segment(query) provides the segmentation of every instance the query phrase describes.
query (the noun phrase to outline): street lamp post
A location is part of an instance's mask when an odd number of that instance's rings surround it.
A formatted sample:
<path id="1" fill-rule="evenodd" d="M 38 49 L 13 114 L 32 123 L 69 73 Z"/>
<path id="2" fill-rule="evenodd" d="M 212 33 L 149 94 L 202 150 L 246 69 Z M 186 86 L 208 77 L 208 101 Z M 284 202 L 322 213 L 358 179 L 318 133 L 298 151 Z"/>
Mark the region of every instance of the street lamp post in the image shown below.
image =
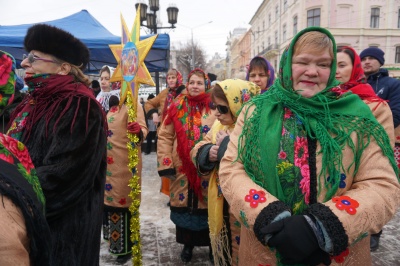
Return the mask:
<path id="1" fill-rule="evenodd" d="M 195 53 L 194 44 L 193 33 L 193 29 L 209 24 L 213 22 L 214 21 L 209 21 L 209 22 L 195 26 L 196 27 L 190 27 L 183 25 L 179 24 L 179 25 L 190 29 L 191 31 L 191 38 L 192 48 L 192 52 L 191 65 L 192 71 L 195 67 Z"/>
<path id="2" fill-rule="evenodd" d="M 140 4 L 141 5 L 140 16 L 140 25 L 149 28 L 151 31 L 151 33 L 157 34 L 157 29 L 171 29 L 176 28 L 175 25 L 177 22 L 177 18 L 179 10 L 176 6 L 171 6 L 167 8 L 168 22 L 172 25 L 168 27 L 157 27 L 157 15 L 156 13 L 159 9 L 159 0 L 149 0 L 149 5 L 140 2 L 135 4 L 136 10 Z M 159 94 L 160 91 L 159 86 L 159 72 L 155 72 L 156 88 L 156 94 Z M 147 13 L 147 7 L 154 13 Z M 145 20 L 147 24 L 142 24 Z"/>

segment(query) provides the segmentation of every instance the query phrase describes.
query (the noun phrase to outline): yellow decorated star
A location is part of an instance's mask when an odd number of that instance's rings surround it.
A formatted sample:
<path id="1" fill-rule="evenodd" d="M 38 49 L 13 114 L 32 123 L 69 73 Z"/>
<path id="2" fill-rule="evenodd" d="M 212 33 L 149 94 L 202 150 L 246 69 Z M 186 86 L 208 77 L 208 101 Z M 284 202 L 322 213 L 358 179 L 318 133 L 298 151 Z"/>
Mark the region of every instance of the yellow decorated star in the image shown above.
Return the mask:
<path id="1" fill-rule="evenodd" d="M 139 6 L 136 15 L 133 27 L 130 33 L 121 13 L 121 23 L 122 29 L 121 44 L 115 45 L 109 45 L 109 46 L 115 57 L 118 63 L 113 75 L 110 80 L 110 82 L 114 82 L 121 81 L 121 91 L 120 104 L 124 103 L 126 99 L 128 90 L 131 91 L 132 99 L 132 103 L 136 106 L 138 91 L 140 84 L 147 84 L 152 86 L 156 86 L 144 62 L 147 55 L 155 41 L 158 35 L 153 36 L 141 41 L 140 40 L 140 4 Z"/>

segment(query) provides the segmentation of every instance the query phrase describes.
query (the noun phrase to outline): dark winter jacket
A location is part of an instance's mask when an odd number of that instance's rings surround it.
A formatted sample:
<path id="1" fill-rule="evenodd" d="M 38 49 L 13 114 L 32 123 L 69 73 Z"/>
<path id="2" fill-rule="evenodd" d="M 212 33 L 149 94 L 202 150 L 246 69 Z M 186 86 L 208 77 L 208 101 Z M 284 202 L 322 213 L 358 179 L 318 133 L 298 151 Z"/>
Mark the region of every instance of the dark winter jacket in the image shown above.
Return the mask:
<path id="1" fill-rule="evenodd" d="M 381 98 L 387 100 L 393 115 L 394 127 L 395 128 L 400 125 L 400 80 L 393 78 L 388 76 L 388 69 L 381 68 L 378 72 L 369 76 L 367 81 L 373 88 L 376 94 Z"/>

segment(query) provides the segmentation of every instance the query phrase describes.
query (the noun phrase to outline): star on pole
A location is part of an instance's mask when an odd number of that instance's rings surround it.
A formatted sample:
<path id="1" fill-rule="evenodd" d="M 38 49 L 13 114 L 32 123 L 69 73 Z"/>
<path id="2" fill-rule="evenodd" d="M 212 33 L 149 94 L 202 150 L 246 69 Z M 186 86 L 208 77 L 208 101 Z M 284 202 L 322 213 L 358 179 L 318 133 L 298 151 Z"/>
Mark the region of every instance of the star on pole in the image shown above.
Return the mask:
<path id="1" fill-rule="evenodd" d="M 158 35 L 155 35 L 144 40 L 140 40 L 140 4 L 137 10 L 135 20 L 131 31 L 130 33 L 121 13 L 121 25 L 122 31 L 121 40 L 121 44 L 108 45 L 110 48 L 118 63 L 113 75 L 110 80 L 110 82 L 114 82 L 121 81 L 121 85 L 120 104 L 124 103 L 128 94 L 128 90 L 131 91 L 132 101 L 136 107 L 137 101 L 138 91 L 140 84 L 147 84 L 151 86 L 156 86 L 144 62 L 147 55 L 155 41 Z"/>

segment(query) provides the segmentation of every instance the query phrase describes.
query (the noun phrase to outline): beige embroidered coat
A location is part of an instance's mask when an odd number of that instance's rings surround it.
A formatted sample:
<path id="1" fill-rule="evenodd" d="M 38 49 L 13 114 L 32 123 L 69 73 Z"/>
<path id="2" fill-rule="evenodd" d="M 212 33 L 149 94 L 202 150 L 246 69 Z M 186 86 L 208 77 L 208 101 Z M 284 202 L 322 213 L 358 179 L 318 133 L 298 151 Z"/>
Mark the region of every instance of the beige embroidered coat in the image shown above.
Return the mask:
<path id="1" fill-rule="evenodd" d="M 127 136 L 127 131 L 128 115 L 126 106 L 122 105 L 121 109 L 110 109 L 107 115 L 108 126 L 107 149 L 107 167 L 105 189 L 104 200 L 104 204 L 111 207 L 128 208 L 133 200 L 128 196 L 131 189 L 128 185 L 131 178 L 132 174 L 128 166 L 128 155 L 127 144 L 129 140 Z M 142 140 L 146 138 L 148 131 L 145 120 L 143 109 L 140 104 L 138 104 L 137 113 L 137 121 L 140 125 L 143 135 Z M 142 166 L 141 142 L 137 145 L 138 151 L 138 158 L 137 173 L 140 178 L 141 174 Z M 141 183 L 141 179 L 139 179 L 140 185 Z"/>
<path id="2" fill-rule="evenodd" d="M 176 175 L 176 179 L 170 181 L 170 203 L 171 207 L 180 207 L 184 208 L 188 206 L 188 199 L 189 193 L 187 177 L 181 171 L 182 163 L 177 152 L 177 145 L 178 141 L 176 137 L 175 130 L 173 123 L 166 125 L 163 122 L 158 134 L 157 150 L 158 162 L 158 170 L 160 174 L 173 168 Z M 204 199 L 196 203 L 198 209 L 207 209 L 207 200 L 208 182 L 209 176 L 201 176 L 201 191 Z M 210 110 L 209 114 L 203 110 L 201 120 L 201 126 L 211 128 L 215 118 L 214 110 Z M 203 132 L 202 135 L 203 137 L 207 134 Z"/>
<path id="3" fill-rule="evenodd" d="M 229 208 L 229 224 L 231 236 L 231 244 L 232 250 L 231 259 L 232 257 L 231 265 L 235 266 L 239 260 L 239 253 L 240 231 L 240 224 Z M 196 166 L 196 156 L 201 148 L 203 146 L 209 144 L 213 144 L 212 139 L 213 130 L 211 129 L 207 134 L 203 140 L 196 144 L 196 145 L 191 151 L 191 158 Z M 219 165 L 209 174 L 213 175 L 218 176 Z M 228 128 L 229 135 L 234 129 Z M 219 198 L 218 200 L 223 199 L 224 198 Z"/>
<path id="4" fill-rule="evenodd" d="M 0 196 L 1 201 L 0 208 L 0 265 L 30 265 L 29 249 L 29 239 L 25 224 L 25 220 L 21 211 L 8 197 L 1 195 Z"/>
<path id="5" fill-rule="evenodd" d="M 330 215 L 338 218 L 342 225 L 348 237 L 349 255 L 344 257 L 344 263 L 340 264 L 332 260 L 333 265 L 371 265 L 370 242 L 369 234 L 378 232 L 394 215 L 400 204 L 400 186 L 389 160 L 382 153 L 374 139 L 364 151 L 360 160 L 360 166 L 357 175 L 353 175 L 354 165 L 346 173 L 346 187 L 338 189 L 336 196 L 347 196 L 357 201 L 359 204 L 354 215 L 350 215 L 346 210 L 340 210 L 332 200 L 324 201 L 325 194 L 323 177 L 316 181 L 321 184 L 317 189 L 322 188 L 318 192 L 317 202 L 329 210 Z M 237 161 L 238 140 L 244 123 L 244 110 L 239 117 L 234 130 L 230 137 L 230 142 L 220 165 L 220 180 L 223 193 L 231 207 L 231 211 L 242 224 L 241 228 L 239 254 L 239 265 L 253 266 L 251 265 L 276 265 L 277 261 L 274 251 L 259 242 L 253 230 L 254 222 L 261 211 L 272 203 L 278 201 L 275 197 L 253 182 L 246 173 L 240 160 Z M 260 203 L 254 209 L 244 200 L 250 189 L 261 190 L 266 193 L 266 202 Z M 381 107 L 379 111 L 378 121 L 391 121 L 391 114 L 387 108 Z M 353 155 L 350 149 L 345 149 L 343 153 L 344 170 L 349 168 Z M 321 147 L 317 141 L 316 154 L 316 163 L 317 177 L 320 172 L 322 155 L 318 153 Z M 329 236 L 334 242 L 335 236 Z M 248 110 L 250 116 L 252 110 Z M 357 137 L 353 135 L 353 140 Z"/>

